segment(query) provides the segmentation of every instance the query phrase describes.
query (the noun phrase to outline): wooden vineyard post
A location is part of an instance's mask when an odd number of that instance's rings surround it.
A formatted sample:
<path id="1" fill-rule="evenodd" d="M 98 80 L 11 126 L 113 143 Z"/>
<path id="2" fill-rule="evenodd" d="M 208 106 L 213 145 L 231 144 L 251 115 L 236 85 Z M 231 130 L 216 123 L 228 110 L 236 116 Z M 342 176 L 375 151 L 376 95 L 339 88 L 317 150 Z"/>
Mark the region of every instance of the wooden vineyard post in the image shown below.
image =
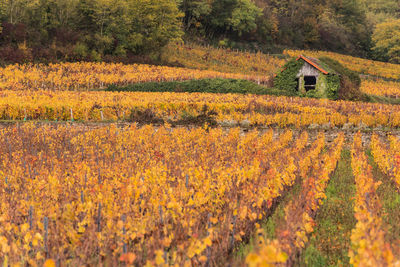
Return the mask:
<path id="1" fill-rule="evenodd" d="M 44 223 L 43 221 L 44 227 L 44 249 L 46 258 L 48 258 L 48 253 L 49 255 L 48 250 L 48 217 L 44 217 Z"/>
<path id="2" fill-rule="evenodd" d="M 207 247 L 206 254 L 207 259 L 206 266 L 207 267 L 211 266 L 210 265 L 211 251 L 211 247 Z M 207 232 L 207 236 L 211 235 L 210 234 L 211 222 L 211 213 L 208 214 Z"/>
<path id="3" fill-rule="evenodd" d="M 33 206 L 30 206 L 29 209 L 29 217 L 28 215 L 29 219 L 28 217 L 29 223 L 29 230 L 32 230 L 33 224 Z"/>
<path id="4" fill-rule="evenodd" d="M 96 221 L 97 223 L 97 232 L 101 232 L 101 215 L 102 205 L 100 202 L 98 205 L 98 212 Z"/>
<path id="5" fill-rule="evenodd" d="M 33 227 L 33 206 L 30 206 L 29 209 L 28 220 L 29 226 L 29 230 L 32 231 Z M 32 241 L 29 242 L 30 252 L 32 251 Z"/>
<path id="6" fill-rule="evenodd" d="M 233 249 L 233 248 L 235 240 L 235 229 L 236 225 L 237 217 L 235 214 L 233 217 L 232 227 L 233 225 L 232 232 L 230 243 L 230 249 L 234 250 Z"/>
<path id="7" fill-rule="evenodd" d="M 164 223 L 163 214 L 163 209 L 161 205 L 159 205 L 159 212 L 160 220 L 160 224 L 163 224 Z"/>
<path id="8" fill-rule="evenodd" d="M 123 227 L 122 232 L 123 230 L 123 253 L 126 254 L 127 252 L 127 244 L 125 239 L 126 237 L 126 230 L 125 225 L 126 219 L 126 215 L 124 214 L 121 219 L 123 223 Z"/>
<path id="9" fill-rule="evenodd" d="M 71 120 L 73 123 L 74 120 L 73 111 L 71 107 L 70 110 L 70 114 Z"/>

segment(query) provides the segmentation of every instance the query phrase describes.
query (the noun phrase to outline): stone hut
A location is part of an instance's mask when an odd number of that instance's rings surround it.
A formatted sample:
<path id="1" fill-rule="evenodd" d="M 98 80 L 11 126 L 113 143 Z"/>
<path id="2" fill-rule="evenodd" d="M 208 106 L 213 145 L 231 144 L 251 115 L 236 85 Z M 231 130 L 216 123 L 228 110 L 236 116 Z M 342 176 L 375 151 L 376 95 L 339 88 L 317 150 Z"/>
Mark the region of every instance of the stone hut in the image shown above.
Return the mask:
<path id="1" fill-rule="evenodd" d="M 346 68 L 335 60 L 328 57 L 313 58 L 301 55 L 299 57 L 288 60 L 282 70 L 277 73 L 273 79 L 274 89 L 286 91 L 285 95 L 294 95 L 317 98 L 340 99 L 352 100 L 360 97 L 362 94 L 359 88 L 361 83 L 359 74 Z"/>
<path id="2" fill-rule="evenodd" d="M 274 88 L 287 91 L 292 95 L 295 94 L 300 96 L 335 99 L 338 99 L 338 92 L 341 85 L 341 76 L 336 71 L 336 63 L 329 59 L 323 58 L 317 59 L 301 55 L 297 59 L 293 58 L 287 62 L 281 71 L 277 73 L 274 79 Z"/>
<path id="3" fill-rule="evenodd" d="M 334 71 L 330 70 L 328 66 L 324 66 L 319 60 L 301 55 L 296 60 L 303 62 L 302 66 L 296 75 L 297 87 L 297 91 L 304 94 L 312 90 L 322 93 L 326 91 L 327 83 L 327 75 L 337 75 Z"/>

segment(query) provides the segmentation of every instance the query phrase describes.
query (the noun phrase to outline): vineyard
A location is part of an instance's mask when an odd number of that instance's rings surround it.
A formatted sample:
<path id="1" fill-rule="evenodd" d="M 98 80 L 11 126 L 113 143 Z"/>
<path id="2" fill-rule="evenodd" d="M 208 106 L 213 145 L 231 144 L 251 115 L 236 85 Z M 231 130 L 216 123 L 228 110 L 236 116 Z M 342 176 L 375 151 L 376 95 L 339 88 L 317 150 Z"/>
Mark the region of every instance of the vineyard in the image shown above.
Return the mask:
<path id="1" fill-rule="evenodd" d="M 206 261 L 217 261 L 245 236 L 249 235 L 256 222 L 264 218 L 278 197 L 293 184 L 298 174 L 306 174 L 324 147 L 324 135 L 320 136 L 311 147 L 307 148 L 308 136 L 306 132 L 294 141 L 292 131 L 285 132 L 274 141 L 272 130 L 260 136 L 257 131 L 241 137 L 238 128 L 224 133 L 221 129 L 209 130 L 199 128 L 191 130 L 156 129 L 150 126 L 141 128 L 132 127 L 121 129 L 111 126 L 92 130 L 76 127 L 37 127 L 28 125 L 4 130 L 1 135 L 3 170 L 1 174 L 5 186 L 2 191 L 2 217 L 1 250 L 10 262 L 48 257 L 72 264 L 96 262 L 107 256 L 134 253 L 135 263 L 199 264 Z M 299 161 L 300 152 L 307 156 Z M 66 260 L 72 257 L 74 261 Z"/>
<path id="2" fill-rule="evenodd" d="M 354 71 L 364 74 L 392 79 L 399 80 L 400 78 L 400 64 L 393 64 L 382 62 L 358 58 L 346 55 L 343 55 L 331 52 L 317 51 L 290 50 L 285 50 L 284 54 L 294 57 L 298 56 L 300 54 L 305 54 L 310 56 L 315 57 L 325 56 L 333 58 L 339 61 L 343 65 L 348 68 Z"/>
<path id="3" fill-rule="evenodd" d="M 7 90 L 38 91 L 42 90 L 61 91 L 84 91 L 101 89 L 111 85 L 122 86 L 138 83 L 194 80 L 207 78 L 212 79 L 216 78 L 231 79 L 244 79 L 260 84 L 270 84 L 273 76 L 285 64 L 285 60 L 273 56 L 257 53 L 233 51 L 193 45 L 189 46 L 174 46 L 169 48 L 165 56 L 168 62 L 173 63 L 179 62 L 180 67 L 153 66 L 140 64 L 133 65 L 97 63 L 67 63 L 44 65 L 10 65 L 6 67 L 0 68 L 0 90 Z M 329 56 L 337 60 L 350 69 L 367 75 L 362 79 L 361 92 L 368 94 L 396 98 L 400 97 L 399 65 L 365 60 L 333 53 L 308 51 L 286 50 L 285 54 L 296 57 L 301 54 L 317 57 L 322 56 Z M 377 76 L 371 79 L 368 75 Z"/>
<path id="4" fill-rule="evenodd" d="M 228 94 L 180 93 L 158 93 L 77 92 L 59 91 L 55 92 L 45 91 L 1 91 L 0 96 L 0 119 L 6 121 L 14 120 L 27 121 L 33 120 L 46 121 L 116 122 L 161 123 L 181 124 L 196 123 L 205 123 L 223 126 L 271 127 L 322 128 L 371 128 L 400 127 L 400 106 L 341 101 L 333 101 L 316 99 Z"/>
<path id="5" fill-rule="evenodd" d="M 265 82 L 268 78 L 259 76 L 234 73 L 224 73 L 215 71 L 201 70 L 196 70 L 184 68 L 177 68 L 161 66 L 139 65 L 132 65 L 97 63 L 63 63 L 59 64 L 41 65 L 10 65 L 0 69 L 0 89 L 23 90 L 59 90 L 86 91 L 92 89 L 100 89 L 112 84 L 117 85 L 125 85 L 134 83 L 171 81 L 178 80 L 184 80 L 208 78 L 220 78 L 245 79 L 260 82 Z"/>
<path id="6" fill-rule="evenodd" d="M 368 94 L 382 96 L 397 98 L 399 98 L 400 96 L 400 83 L 398 82 L 390 82 L 379 79 L 375 79 L 377 80 L 363 80 L 361 86 L 361 91 Z"/>
<path id="7" fill-rule="evenodd" d="M 243 135 L 238 128 L 229 130 L 200 128 L 191 129 L 144 126 L 117 127 L 113 125 L 90 128 L 86 126 L 25 124 L 3 128 L 0 135 L 2 169 L 0 176 L 3 186 L 0 192 L 1 204 L 0 255 L 6 262 L 34 265 L 50 258 L 57 262 L 72 265 L 124 262 L 137 265 L 219 265 L 234 252 L 238 245 L 252 235 L 255 228 L 259 232 L 257 244 L 244 261 L 250 266 L 260 266 L 264 264 L 295 264 L 299 259 L 298 255 L 305 248 L 318 223 L 315 217 L 326 198 L 326 190 L 344 148 L 344 136 L 341 132 L 330 145 L 324 134 L 310 136 L 307 131 L 295 132 L 288 130 L 278 135 L 271 130 L 260 133 L 255 130 Z M 376 192 L 380 182 L 375 182 L 361 140 L 361 132 L 354 137 L 351 153 L 352 165 L 356 186 L 354 213 L 357 223 L 350 236 L 351 244 L 348 248 L 350 263 L 356 266 L 386 266 L 395 264 L 400 242 L 390 244 L 385 240 L 386 227 L 379 215 L 382 207 Z M 377 135 L 373 135 L 371 143 L 373 158 L 389 180 L 398 183 L 397 172 L 400 142 L 393 136 L 388 138 L 390 145 L 398 150 L 390 150 Z M 263 236 L 262 225 L 283 197 L 289 194 L 297 184 L 300 189 L 284 207 L 284 221 L 277 230 L 278 237 L 272 240 Z M 237 259 L 232 264 L 242 264 Z"/>
<path id="8" fill-rule="evenodd" d="M 121 86 L 153 82 L 194 81 L 217 78 L 250 80 L 263 89 L 290 57 L 302 53 L 317 57 L 325 55 L 336 59 L 349 68 L 362 74 L 361 92 L 375 96 L 396 98 L 400 96 L 399 65 L 364 60 L 332 53 L 288 50 L 280 56 L 196 46 L 173 45 L 169 47 L 164 60 L 175 67 L 102 63 L 65 63 L 45 65 L 10 65 L 0 69 L 0 262 L 4 266 L 321 266 L 400 266 L 400 106 L 384 104 L 244 93 L 133 92 L 116 90 Z"/>
<path id="9" fill-rule="evenodd" d="M 170 63 L 178 64 L 187 68 L 196 69 L 217 71 L 227 73 L 240 73 L 255 76 L 266 76 L 273 75 L 284 65 L 285 60 L 280 58 L 264 54 L 260 52 L 241 51 L 216 48 L 210 46 L 206 47 L 194 44 L 188 45 L 170 45 L 164 54 L 165 60 Z"/>

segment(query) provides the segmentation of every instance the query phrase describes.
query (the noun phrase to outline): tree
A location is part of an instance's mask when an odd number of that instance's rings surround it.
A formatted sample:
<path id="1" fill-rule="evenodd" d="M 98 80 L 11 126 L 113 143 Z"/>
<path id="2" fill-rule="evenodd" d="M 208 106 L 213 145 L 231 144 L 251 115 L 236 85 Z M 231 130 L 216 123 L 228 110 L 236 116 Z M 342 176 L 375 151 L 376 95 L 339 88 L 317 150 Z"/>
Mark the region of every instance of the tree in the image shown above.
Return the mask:
<path id="1" fill-rule="evenodd" d="M 361 0 L 361 2 L 367 10 L 375 14 L 385 14 L 386 17 L 390 16 L 395 17 L 396 15 L 400 15 L 400 5 L 398 1 L 399 0 Z"/>
<path id="2" fill-rule="evenodd" d="M 256 22 L 258 17 L 262 15 L 262 10 L 255 6 L 251 1 L 247 0 L 238 0 L 238 1 L 234 9 L 233 9 L 231 17 L 227 20 L 229 26 L 232 31 L 237 33 L 240 37 L 244 33 L 251 32 L 257 28 Z"/>
<path id="3" fill-rule="evenodd" d="M 51 13 L 53 17 L 54 22 L 51 24 L 56 25 L 60 27 L 73 27 L 76 22 L 75 20 L 77 16 L 77 8 L 79 1 L 80 0 L 49 0 L 48 2 L 53 5 L 52 6 Z"/>
<path id="4" fill-rule="evenodd" d="M 343 44 L 344 49 L 348 53 L 357 53 L 360 55 L 366 56 L 371 47 L 371 30 L 366 27 L 367 23 L 366 11 L 364 10 L 360 0 L 328 0 L 328 7 L 334 11 L 335 19 L 343 30 L 343 33 L 347 36 L 342 38 L 344 40 L 348 40 L 348 42 Z"/>
<path id="5" fill-rule="evenodd" d="M 113 54 L 122 56 L 128 52 L 136 54 L 154 53 L 159 52 L 161 48 L 171 41 L 179 39 L 182 35 L 181 19 L 183 16 L 179 10 L 176 1 L 165 0 L 81 0 L 78 6 L 79 27 L 81 31 L 86 33 L 83 42 L 87 44 L 88 48 L 102 54 Z"/>
<path id="6" fill-rule="evenodd" d="M 183 34 L 181 19 L 183 18 L 183 14 L 179 11 L 176 0 L 127 0 L 129 8 L 128 12 L 128 16 L 130 23 L 128 26 L 129 36 L 127 42 L 127 49 L 136 53 L 152 53 L 159 52 L 161 48 L 165 46 L 168 42 L 180 40 Z"/>
<path id="7" fill-rule="evenodd" d="M 223 36 L 227 34 L 239 36 L 239 37 L 246 33 L 249 33 L 257 29 L 257 24 L 258 20 L 262 14 L 262 9 L 258 8 L 252 0 L 183 0 L 179 6 L 184 13 L 184 23 L 186 31 L 190 31 L 210 38 Z"/>
<path id="8" fill-rule="evenodd" d="M 185 26 L 185 30 L 188 31 L 194 29 L 198 31 L 201 31 L 203 35 L 205 34 L 204 30 L 206 25 L 206 19 L 210 14 L 212 10 L 212 1 L 196 0 L 183 0 L 179 6 L 180 10 L 184 13 L 184 19 L 183 21 Z"/>
<path id="9" fill-rule="evenodd" d="M 372 37 L 374 44 L 373 51 L 374 49 L 375 54 L 378 58 L 382 58 L 394 63 L 400 63 L 400 19 L 395 20 L 389 20 L 385 22 L 378 24 L 375 29 Z"/>

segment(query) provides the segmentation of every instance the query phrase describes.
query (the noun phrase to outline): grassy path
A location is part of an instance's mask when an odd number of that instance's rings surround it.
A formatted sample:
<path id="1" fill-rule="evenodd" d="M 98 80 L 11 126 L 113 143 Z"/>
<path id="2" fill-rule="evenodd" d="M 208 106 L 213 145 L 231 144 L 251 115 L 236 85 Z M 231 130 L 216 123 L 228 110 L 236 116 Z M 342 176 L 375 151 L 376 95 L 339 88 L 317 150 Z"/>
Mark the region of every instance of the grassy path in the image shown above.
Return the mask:
<path id="1" fill-rule="evenodd" d="M 374 161 L 373 157 L 370 150 L 368 150 L 367 153 L 369 159 L 369 163 L 373 168 L 372 172 L 375 180 L 383 183 L 377 188 L 377 194 L 382 204 L 382 211 L 381 215 L 383 220 L 387 227 L 387 231 L 385 236 L 386 242 L 392 245 L 392 250 L 396 259 L 400 258 L 400 193 L 397 189 L 395 184 L 393 180 L 381 171 L 377 165 Z"/>
<path id="2" fill-rule="evenodd" d="M 272 239 L 276 238 L 276 230 L 277 226 L 285 222 L 285 213 L 284 209 L 294 196 L 298 195 L 301 189 L 301 183 L 300 179 L 297 179 L 295 184 L 289 189 L 288 193 L 284 195 L 279 203 L 271 215 L 260 225 L 263 230 L 265 239 Z M 256 239 L 253 235 L 247 244 L 243 243 L 240 247 L 238 247 L 235 253 L 233 266 L 238 266 L 242 265 L 247 255 L 254 250 Z"/>
<path id="3" fill-rule="evenodd" d="M 337 168 L 330 181 L 326 191 L 327 198 L 318 212 L 315 220 L 317 224 L 314 232 L 311 236 L 308 245 L 301 253 L 298 261 L 296 265 L 301 266 L 349 266 L 348 252 L 351 241 L 350 242 L 351 231 L 354 227 L 356 223 L 354 216 L 353 203 L 352 199 L 355 194 L 354 178 L 351 167 L 351 157 L 349 149 L 343 149 Z"/>

